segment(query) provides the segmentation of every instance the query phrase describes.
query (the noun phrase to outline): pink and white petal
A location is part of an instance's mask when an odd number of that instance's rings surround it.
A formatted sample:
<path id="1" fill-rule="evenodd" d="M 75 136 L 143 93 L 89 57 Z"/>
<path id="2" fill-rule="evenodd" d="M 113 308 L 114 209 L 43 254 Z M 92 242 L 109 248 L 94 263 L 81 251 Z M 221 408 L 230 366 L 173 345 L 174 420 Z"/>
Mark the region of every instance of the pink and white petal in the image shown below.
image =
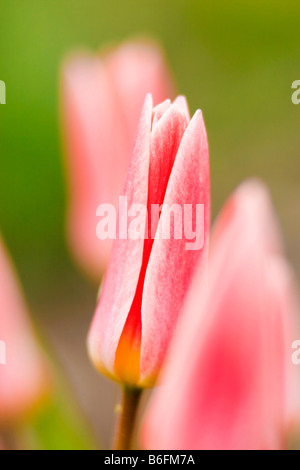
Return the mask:
<path id="1" fill-rule="evenodd" d="M 277 391 L 271 395 L 274 415 L 277 419 L 277 428 L 280 428 L 282 435 L 282 440 L 286 445 L 290 434 L 297 430 L 299 433 L 300 423 L 300 402 L 299 398 L 300 382 L 298 371 L 292 360 L 292 342 L 300 337 L 299 318 L 299 301 L 298 288 L 294 274 L 287 261 L 282 257 L 276 255 L 272 256 L 268 264 L 268 275 L 270 282 L 270 302 L 272 301 L 274 306 L 273 309 L 274 314 L 271 319 L 270 327 L 274 332 L 273 334 L 274 340 L 270 346 L 270 365 L 273 369 L 273 375 L 275 382 L 272 388 Z M 278 399 L 280 392 L 284 399 L 285 406 L 283 410 L 278 405 Z"/>
<path id="2" fill-rule="evenodd" d="M 207 252 L 210 211 L 208 146 L 205 128 L 201 112 L 197 112 L 189 124 L 182 139 L 173 167 L 170 177 L 164 201 L 170 207 L 177 202 L 183 209 L 183 204 L 204 204 L 205 208 L 204 247 L 200 250 L 186 251 L 186 238 L 178 239 L 155 239 L 153 244 L 145 279 L 142 306 L 142 336 L 141 359 L 141 379 L 146 381 L 151 375 L 150 383 L 161 365 L 180 313 L 186 292 L 197 264 L 200 258 L 204 259 Z M 163 209 L 158 228 L 159 232 L 162 219 L 165 215 L 165 209 Z M 171 234 L 173 227 L 171 223 Z M 172 288 L 173 284 L 176 288 Z"/>
<path id="3" fill-rule="evenodd" d="M 256 227 L 252 227 L 252 232 L 257 234 L 260 238 L 260 242 L 264 241 L 266 250 L 272 253 L 283 254 L 283 245 L 281 232 L 277 218 L 274 211 L 270 195 L 264 183 L 257 179 L 249 179 L 244 182 L 236 189 L 227 202 L 216 222 L 213 228 L 211 239 L 211 248 L 213 251 L 213 246 L 219 235 L 226 229 L 226 225 L 231 222 L 231 217 L 241 204 L 243 207 L 243 213 L 239 217 L 243 217 L 246 223 L 249 216 L 249 212 L 256 210 Z"/>
<path id="4" fill-rule="evenodd" d="M 178 105 L 182 110 L 185 114 L 189 122 L 190 120 L 190 116 L 189 107 L 185 96 L 184 95 L 180 95 L 174 100 L 174 104 Z"/>
<path id="5" fill-rule="evenodd" d="M 171 100 L 169 99 L 167 99 L 153 108 L 152 131 L 153 130 L 155 126 L 171 105 Z"/>
<path id="6" fill-rule="evenodd" d="M 164 114 L 160 118 L 156 125 L 152 129 L 151 135 L 150 156 L 149 190 L 148 205 L 149 212 L 153 203 L 161 205 L 164 200 L 165 193 L 176 156 L 178 150 L 183 136 L 189 122 L 184 114 L 179 107 L 173 104 L 165 110 Z"/>
<path id="7" fill-rule="evenodd" d="M 126 125 L 129 138 L 133 140 L 136 134 L 136 128 L 146 94 L 151 93 L 155 105 L 174 95 L 174 89 L 163 53 L 159 47 L 154 43 L 143 41 L 134 41 L 125 44 L 119 48 L 112 54 L 108 55 L 105 61 L 106 68 L 114 85 L 116 95 L 118 96 L 119 104 L 118 108 L 123 115 L 124 121 Z"/>
<path id="8" fill-rule="evenodd" d="M 268 374 L 266 348 L 267 329 L 266 312 L 268 294 L 267 287 L 263 244 L 257 244 L 257 233 L 253 232 L 252 222 L 256 222 L 255 215 L 245 220 L 241 205 L 216 242 L 210 259 L 209 280 L 207 289 L 201 285 L 193 284 L 185 310 L 184 315 L 181 319 L 167 358 L 165 369 L 161 378 L 162 384 L 150 404 L 144 428 L 144 442 L 147 449 L 252 449 L 277 448 L 279 441 L 269 434 L 264 407 L 269 397 L 267 392 L 265 375 Z M 161 425 L 162 410 L 165 424 Z M 270 376 L 266 379 L 270 384 Z"/>
<path id="9" fill-rule="evenodd" d="M 35 333 L 28 316 L 27 308 L 8 255 L 0 237 L 0 283 L 1 287 L 0 304 L 0 340 L 5 343 L 6 357 L 6 364 L 0 366 L 0 425 L 14 421 L 23 417 L 50 390 L 50 379 L 44 355 L 38 345 Z"/>
<path id="10" fill-rule="evenodd" d="M 95 228 L 97 223 L 96 210 L 99 204 L 104 203 L 116 204 L 118 196 L 124 184 L 131 148 L 124 127 L 124 123 L 118 109 L 113 87 L 105 70 L 100 60 L 85 54 L 69 58 L 63 67 L 62 80 L 63 91 L 62 95 L 63 119 L 66 143 L 66 163 L 68 170 L 70 200 L 69 201 L 68 229 L 70 242 L 74 252 L 81 265 L 85 266 L 88 272 L 93 272 L 98 279 L 106 266 L 111 246 L 111 240 L 101 241 L 97 239 Z"/>
<path id="11" fill-rule="evenodd" d="M 144 243 L 144 239 L 133 240 L 129 238 L 127 233 L 127 239 L 116 239 L 114 243 L 109 267 L 105 278 L 102 292 L 90 330 L 88 340 L 89 353 L 93 361 L 100 369 L 104 368 L 113 375 L 113 369 L 116 349 L 136 292 L 142 264 Z M 148 193 L 148 178 L 150 154 L 150 138 L 152 111 L 152 96 L 147 95 L 142 113 L 137 136 L 124 193 L 127 198 L 128 208 L 133 204 L 140 204 L 147 205 Z"/>

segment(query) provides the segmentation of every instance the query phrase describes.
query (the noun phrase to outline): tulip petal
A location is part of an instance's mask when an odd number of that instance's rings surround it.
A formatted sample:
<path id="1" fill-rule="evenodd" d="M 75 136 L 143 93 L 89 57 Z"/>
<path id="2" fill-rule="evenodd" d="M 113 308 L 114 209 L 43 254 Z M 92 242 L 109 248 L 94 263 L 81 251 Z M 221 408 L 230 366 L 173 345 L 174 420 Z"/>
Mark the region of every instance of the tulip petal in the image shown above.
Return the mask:
<path id="1" fill-rule="evenodd" d="M 157 123 L 171 105 L 171 100 L 169 99 L 167 99 L 153 108 L 152 128 L 153 130 Z"/>
<path id="2" fill-rule="evenodd" d="M 244 206 L 244 211 L 239 216 L 244 219 L 244 223 L 247 223 L 247 218 L 255 209 L 256 213 L 256 227 L 252 227 L 252 231 L 258 233 L 260 238 L 260 242 L 265 244 L 266 250 L 270 253 L 281 254 L 283 250 L 283 245 L 281 233 L 277 217 L 273 210 L 272 202 L 268 191 L 264 184 L 257 179 L 252 178 L 248 180 L 239 186 L 236 192 L 230 197 L 213 227 L 211 239 L 211 248 L 213 251 L 213 246 L 219 235 L 223 233 L 227 225 L 230 225 L 234 219 L 237 204 Z"/>
<path id="3" fill-rule="evenodd" d="M 148 207 L 148 211 L 151 212 L 151 204 L 162 204 L 164 198 L 168 183 L 178 149 L 185 131 L 188 125 L 188 121 L 185 115 L 178 106 L 174 104 L 167 108 L 156 124 L 152 129 L 151 138 L 151 145 L 150 149 L 151 153 L 150 163 L 149 184 Z"/>
<path id="4" fill-rule="evenodd" d="M 161 378 L 162 385 L 157 390 L 150 404 L 143 430 L 143 439 L 147 449 L 277 449 L 282 447 L 282 433 L 284 401 L 284 367 L 282 362 L 285 346 L 282 322 L 278 309 L 275 285 L 278 273 L 274 268 L 270 277 L 270 262 L 275 256 L 266 240 L 266 227 L 260 216 L 270 209 L 258 186 L 247 183 L 239 188 L 229 202 L 217 223 L 218 228 L 210 258 L 208 283 L 205 288 L 197 282 L 193 282 L 181 320 L 167 357 L 166 365 Z M 271 211 L 267 220 L 273 219 Z M 281 358 L 277 365 L 278 354 Z M 276 232 L 273 238 L 278 239 Z M 164 416 L 163 424 L 160 416 Z"/>
<path id="5" fill-rule="evenodd" d="M 277 255 L 272 257 L 268 264 L 268 277 L 270 284 L 270 299 L 273 303 L 273 315 L 270 316 L 270 323 L 269 327 L 273 333 L 272 337 L 273 339 L 269 347 L 270 353 L 270 365 L 274 379 L 274 383 L 272 387 L 276 392 L 271 395 L 268 403 L 274 417 L 274 422 L 270 424 L 270 434 L 278 433 L 278 428 L 281 433 L 281 440 L 286 444 L 289 437 L 289 433 L 299 432 L 300 414 L 299 387 L 299 376 L 297 368 L 293 363 L 291 359 L 291 346 L 295 338 L 299 338 L 299 325 L 297 325 L 300 310 L 295 277 L 293 272 L 287 261 L 281 256 Z M 285 405 L 283 409 L 281 405 L 283 401 Z"/>
<path id="6" fill-rule="evenodd" d="M 100 240 L 96 237 L 96 208 L 103 203 L 110 203 L 116 206 L 120 189 L 123 185 L 131 150 L 131 142 L 124 128 L 114 95 L 114 91 L 107 73 L 100 60 L 86 55 L 71 58 L 65 65 L 63 71 L 63 106 L 66 140 L 69 156 L 73 159 L 67 158 L 67 164 L 71 198 L 68 225 L 69 237 L 73 251 L 80 263 L 98 276 L 107 262 L 112 243 L 110 239 Z M 116 137 L 112 139 L 112 128 Z"/>
<path id="7" fill-rule="evenodd" d="M 1 345 L 5 344 L 5 364 L 0 363 L 0 429 L 4 425 L 23 418 L 48 391 L 49 385 L 49 378 L 45 358 L 37 343 L 35 334 L 29 320 L 26 305 L 15 277 L 11 264 L 0 237 L 0 283 L 1 287 L 0 304 L 0 337 Z"/>
<path id="8" fill-rule="evenodd" d="M 151 216 L 151 210 L 152 204 L 159 204 L 163 200 L 169 178 L 178 148 L 186 127 L 188 123 L 184 115 L 177 106 L 173 105 L 169 107 L 167 104 L 165 112 L 151 132 L 149 180 L 148 193 L 148 234 L 145 240 L 143 254 L 143 261 L 137 286 L 136 291 L 122 334 L 116 354 L 115 367 L 115 372 L 120 379 L 124 382 L 135 384 L 139 382 L 140 376 L 140 354 L 141 332 L 141 307 L 145 275 L 153 243 L 151 233 L 155 231 L 154 223 L 157 227 L 158 220 L 153 220 Z"/>
<path id="9" fill-rule="evenodd" d="M 174 204 L 179 204 L 182 209 L 183 204 L 204 204 L 205 226 L 199 229 L 204 231 L 204 247 L 200 250 L 186 250 L 187 240 L 183 234 L 182 239 L 155 239 L 149 261 L 145 279 L 142 304 L 142 336 L 141 367 L 142 381 L 150 375 L 152 380 L 157 372 L 165 354 L 179 315 L 186 292 L 196 265 L 200 257 L 204 260 L 207 249 L 210 210 L 209 203 L 209 170 L 207 137 L 201 112 L 197 112 L 189 124 L 182 138 L 170 177 L 164 201 L 170 207 Z M 158 229 L 159 230 L 164 213 L 163 209 Z M 174 290 L 171 285 L 177 286 Z"/>
<path id="10" fill-rule="evenodd" d="M 190 116 L 189 107 L 185 96 L 184 95 L 180 95 L 174 100 L 174 104 L 175 104 L 180 107 L 185 114 L 189 122 L 190 120 Z"/>
<path id="11" fill-rule="evenodd" d="M 116 350 L 129 312 L 135 295 L 142 265 L 143 257 L 144 240 L 121 239 L 117 238 L 114 244 L 110 262 L 100 299 L 89 334 L 88 345 L 91 358 L 98 368 L 107 373 L 113 373 Z M 147 95 L 142 113 L 138 132 L 124 193 L 127 198 L 128 207 L 134 204 L 143 204 L 146 208 L 148 196 L 148 178 L 150 154 L 150 138 L 152 111 L 152 97 Z"/>
<path id="12" fill-rule="evenodd" d="M 62 107 L 66 146 L 67 177 L 69 181 L 68 228 L 68 238 L 75 258 L 88 274 L 99 281 L 107 265 L 112 243 L 110 238 L 98 240 L 95 228 L 97 224 L 96 211 L 100 204 L 112 204 L 116 207 L 118 203 L 118 196 L 123 188 L 141 111 L 146 94 L 152 93 L 154 102 L 158 103 L 174 93 L 172 84 L 162 51 L 156 44 L 144 41 L 128 42 L 98 57 L 85 52 L 69 58 L 63 66 L 62 81 L 63 88 L 62 97 Z"/>
<path id="13" fill-rule="evenodd" d="M 127 127 L 128 135 L 133 136 L 136 134 L 136 128 L 142 108 L 144 99 L 147 93 L 151 93 L 154 105 L 160 103 L 168 97 L 174 94 L 174 90 L 162 51 L 156 44 L 144 41 L 127 43 L 120 47 L 112 54 L 108 55 L 104 62 L 107 69 L 119 100 L 119 108 L 123 116 Z"/>

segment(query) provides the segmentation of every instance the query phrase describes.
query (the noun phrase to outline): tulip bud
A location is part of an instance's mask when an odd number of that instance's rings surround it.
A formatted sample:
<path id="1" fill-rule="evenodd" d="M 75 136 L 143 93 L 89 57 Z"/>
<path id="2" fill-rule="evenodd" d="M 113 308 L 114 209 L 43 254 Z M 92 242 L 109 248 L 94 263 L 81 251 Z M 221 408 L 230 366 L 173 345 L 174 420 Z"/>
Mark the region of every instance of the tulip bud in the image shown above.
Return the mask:
<path id="1" fill-rule="evenodd" d="M 96 238 L 96 210 L 101 203 L 110 203 L 116 206 L 124 184 L 140 114 L 145 96 L 150 91 L 153 95 L 154 102 L 158 103 L 173 94 L 173 86 L 161 51 L 154 44 L 139 42 L 131 42 L 123 45 L 102 56 L 96 56 L 86 53 L 72 57 L 64 64 L 62 72 L 62 105 L 65 142 L 67 174 L 69 186 L 68 197 L 68 237 L 72 251 L 80 266 L 92 277 L 98 281 L 105 270 L 108 262 L 112 243 L 110 239 L 100 240 Z"/>
<path id="2" fill-rule="evenodd" d="M 33 329 L 28 318 L 25 303 L 17 282 L 8 256 L 0 238 L 0 283 L 1 287 L 0 304 L 0 416 L 0 428 L 21 419 L 45 396 L 49 388 L 49 380 L 45 359 L 37 343 Z"/>
<path id="3" fill-rule="evenodd" d="M 287 374 L 290 349 L 288 330 L 293 315 L 289 273 L 283 257 L 279 232 L 267 191 L 261 183 L 250 181 L 241 185 L 227 203 L 216 223 L 212 237 L 207 286 L 202 287 L 196 274 L 183 313 L 182 318 L 171 345 L 160 380 L 161 386 L 156 390 L 148 408 L 142 430 L 142 442 L 146 449 L 197 449 L 201 450 L 280 449 L 285 446 L 285 442 L 289 380 Z"/>
<path id="4" fill-rule="evenodd" d="M 128 385 L 137 387 L 152 386 L 161 367 L 181 309 L 195 267 L 198 263 L 204 268 L 207 250 L 210 213 L 209 170 L 207 137 L 201 112 L 197 111 L 191 120 L 184 96 L 177 98 L 173 104 L 168 100 L 153 108 L 152 99 L 148 94 L 145 102 L 123 196 L 126 200 L 129 218 L 127 228 L 120 238 L 117 233 L 107 273 L 88 339 L 89 354 L 98 369 L 116 380 Z M 161 206 L 160 216 L 155 215 L 156 209 Z M 140 217 L 135 218 L 135 212 L 140 212 Z"/>

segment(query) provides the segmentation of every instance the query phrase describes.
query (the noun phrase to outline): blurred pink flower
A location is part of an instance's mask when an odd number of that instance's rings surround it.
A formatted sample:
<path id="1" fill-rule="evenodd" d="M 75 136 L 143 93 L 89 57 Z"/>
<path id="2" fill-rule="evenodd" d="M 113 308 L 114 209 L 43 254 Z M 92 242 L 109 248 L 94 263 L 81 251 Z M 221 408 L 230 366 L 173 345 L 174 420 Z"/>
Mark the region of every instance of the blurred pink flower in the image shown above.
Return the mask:
<path id="1" fill-rule="evenodd" d="M 1 287 L 0 304 L 0 336 L 1 346 L 0 375 L 0 427 L 22 419 L 49 391 L 49 377 L 45 359 L 38 345 L 31 325 L 28 318 L 26 306 L 14 273 L 10 260 L 0 238 L 0 283 Z"/>
<path id="2" fill-rule="evenodd" d="M 96 208 L 103 203 L 117 204 L 119 194 L 123 187 L 141 110 L 147 92 L 152 93 L 154 102 L 158 103 L 173 95 L 173 87 L 163 55 L 159 48 L 150 42 L 130 42 L 101 56 L 84 53 L 71 57 L 64 63 L 62 73 L 62 105 L 66 155 L 67 176 L 69 181 L 68 208 L 68 235 L 72 251 L 82 268 L 98 281 L 106 268 L 111 248 L 111 239 L 99 240 L 96 236 Z"/>
<path id="3" fill-rule="evenodd" d="M 277 225 L 268 193 L 261 183 L 249 180 L 239 187 L 225 206 L 216 222 L 211 242 L 208 282 L 204 290 L 198 274 L 194 278 L 182 318 L 171 345 L 160 381 L 161 385 L 155 392 L 147 411 L 142 430 L 142 441 L 146 449 L 281 449 L 286 445 L 287 429 L 291 414 L 289 408 L 291 349 L 291 326 L 293 322 L 295 306 L 291 272 L 282 254 L 281 242 Z"/>
<path id="4" fill-rule="evenodd" d="M 153 108 L 151 95 L 147 95 L 143 109 L 124 193 L 130 206 L 137 203 L 148 209 L 148 228 L 147 219 L 142 227 L 146 236 L 139 239 L 116 239 L 100 299 L 90 331 L 88 341 L 90 357 L 98 369 L 115 379 L 132 386 L 152 386 L 159 371 L 180 312 L 186 291 L 197 262 L 203 267 L 207 251 L 210 214 L 209 168 L 207 136 L 201 112 L 197 111 L 191 120 L 185 97 L 178 97 L 173 104 L 168 100 Z M 155 204 L 160 205 L 164 203 L 164 208 L 152 234 L 159 234 L 163 220 L 167 215 L 167 207 L 177 204 L 180 209 L 187 203 L 195 208 L 196 204 L 204 204 L 204 216 L 203 223 L 199 229 L 202 233 L 204 242 L 201 249 L 189 250 L 186 246 L 187 240 L 186 233 L 181 233 L 181 239 L 157 237 L 153 240 L 150 233 L 153 223 L 151 216 L 151 207 Z M 174 233 L 175 215 L 171 229 L 170 234 Z"/>

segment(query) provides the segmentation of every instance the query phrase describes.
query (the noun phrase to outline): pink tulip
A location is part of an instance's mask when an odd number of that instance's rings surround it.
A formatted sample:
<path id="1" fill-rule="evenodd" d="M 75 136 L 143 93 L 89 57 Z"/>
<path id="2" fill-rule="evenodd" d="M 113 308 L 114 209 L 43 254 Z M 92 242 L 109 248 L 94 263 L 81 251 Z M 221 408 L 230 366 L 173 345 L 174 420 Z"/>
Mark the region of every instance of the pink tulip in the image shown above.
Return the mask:
<path id="1" fill-rule="evenodd" d="M 160 49 L 151 43 L 134 42 L 125 44 L 101 57 L 85 53 L 70 58 L 63 66 L 63 81 L 62 100 L 67 162 L 67 174 L 69 182 L 68 219 L 68 236 L 73 254 L 84 270 L 98 281 L 106 268 L 111 250 L 111 239 L 99 240 L 96 236 L 96 227 L 97 223 L 96 212 L 98 206 L 103 203 L 111 203 L 117 206 L 118 196 L 123 188 L 142 106 L 147 93 L 151 91 L 155 104 L 160 102 L 173 94 L 173 87 Z"/>
<path id="2" fill-rule="evenodd" d="M 285 446 L 288 412 L 287 403 L 289 387 L 288 364 L 290 357 L 289 327 L 293 313 L 290 271 L 282 255 L 280 236 L 267 191 L 260 182 L 250 181 L 241 185 L 227 203 L 216 223 L 211 243 L 208 282 L 205 289 L 199 282 L 199 276 L 195 275 L 179 326 L 172 342 L 160 380 L 161 386 L 156 390 L 148 408 L 142 430 L 142 440 L 146 449 L 279 449 Z"/>
<path id="3" fill-rule="evenodd" d="M 168 100 L 153 108 L 151 94 L 145 100 L 124 193 L 127 198 L 128 208 L 137 203 L 148 209 L 148 227 L 145 222 L 141 231 L 146 235 L 137 239 L 116 239 L 100 299 L 90 331 L 88 341 L 90 357 L 98 369 L 116 380 L 129 385 L 140 387 L 153 385 L 162 363 L 181 309 L 186 292 L 196 265 L 200 263 L 203 268 L 207 248 L 207 243 L 210 214 L 208 145 L 202 114 L 198 110 L 190 120 L 187 105 L 184 97 L 177 98 L 173 104 Z M 187 233 L 182 231 L 179 239 L 172 236 L 175 223 L 175 215 L 171 225 L 170 240 L 159 235 L 168 212 L 166 208 L 174 204 L 182 210 L 185 204 L 190 204 L 194 209 L 198 203 L 204 205 L 204 220 L 196 235 L 203 234 L 203 247 L 190 250 Z M 155 204 L 160 205 L 164 205 L 159 221 L 151 216 L 151 208 Z"/>
<path id="4" fill-rule="evenodd" d="M 36 341 L 34 332 L 28 318 L 25 304 L 13 271 L 10 261 L 0 238 L 0 283 L 1 287 L 0 304 L 0 340 L 1 344 L 0 367 L 0 426 L 10 424 L 24 417 L 45 395 L 48 391 L 49 383 L 48 371 L 46 371 L 45 359 Z"/>

